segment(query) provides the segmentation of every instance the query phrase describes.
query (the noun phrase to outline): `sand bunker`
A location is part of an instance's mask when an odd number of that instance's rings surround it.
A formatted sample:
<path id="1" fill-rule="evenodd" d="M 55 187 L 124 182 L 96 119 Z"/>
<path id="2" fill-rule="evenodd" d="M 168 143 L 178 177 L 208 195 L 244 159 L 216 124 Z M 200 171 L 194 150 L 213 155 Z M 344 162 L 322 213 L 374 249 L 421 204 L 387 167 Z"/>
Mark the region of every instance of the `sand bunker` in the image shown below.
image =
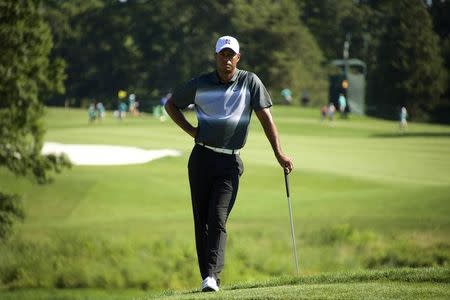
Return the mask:
<path id="1" fill-rule="evenodd" d="M 134 147 L 124 146 L 100 145 L 65 144 L 50 142 L 44 143 L 44 144 L 42 151 L 43 154 L 56 154 L 65 153 L 74 165 L 115 165 L 142 164 L 157 159 L 169 156 L 172 157 L 181 156 L 181 151 L 170 149 L 148 150 Z"/>

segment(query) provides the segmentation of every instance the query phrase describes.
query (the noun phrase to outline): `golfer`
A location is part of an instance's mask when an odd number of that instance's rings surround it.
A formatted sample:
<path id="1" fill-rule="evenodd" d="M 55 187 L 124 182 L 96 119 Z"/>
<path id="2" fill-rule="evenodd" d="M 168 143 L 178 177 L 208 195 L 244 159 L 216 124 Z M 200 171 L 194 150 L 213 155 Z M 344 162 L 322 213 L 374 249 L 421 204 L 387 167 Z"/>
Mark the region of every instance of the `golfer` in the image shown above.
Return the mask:
<path id="1" fill-rule="evenodd" d="M 238 190 L 239 178 L 243 172 L 243 164 L 239 155 L 240 150 L 245 144 L 252 111 L 255 112 L 273 149 L 275 156 L 283 169 L 288 173 L 294 168 L 290 158 L 282 152 L 277 130 L 269 109 L 272 105 L 271 97 L 259 78 L 251 72 L 237 69 L 237 65 L 240 59 L 239 42 L 232 36 L 223 36 L 217 40 L 215 51 L 216 71 L 193 78 L 183 86 L 176 89 L 165 105 L 168 114 L 178 126 L 195 139 L 195 145 L 189 158 L 188 169 L 195 230 L 196 247 L 200 272 L 203 280 L 201 286 L 201 291 L 218 291 L 220 284 L 220 274 L 224 266 L 225 249 L 227 236 L 226 222 L 234 204 Z M 181 111 L 192 104 L 195 106 L 198 123 L 197 127 L 188 122 Z"/>

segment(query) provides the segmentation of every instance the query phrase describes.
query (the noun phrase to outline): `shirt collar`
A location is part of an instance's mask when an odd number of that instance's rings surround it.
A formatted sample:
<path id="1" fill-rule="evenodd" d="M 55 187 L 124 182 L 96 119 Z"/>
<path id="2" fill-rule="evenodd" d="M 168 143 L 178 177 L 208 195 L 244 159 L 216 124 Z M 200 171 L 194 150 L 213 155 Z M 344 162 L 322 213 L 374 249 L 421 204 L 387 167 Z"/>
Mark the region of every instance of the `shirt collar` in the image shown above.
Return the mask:
<path id="1" fill-rule="evenodd" d="M 217 70 L 216 70 L 211 73 L 213 73 L 212 76 L 213 81 L 218 84 L 225 84 L 221 82 L 217 73 Z M 236 68 L 236 70 L 233 76 L 228 83 L 232 83 L 236 81 L 238 77 L 238 74 L 240 70 Z"/>

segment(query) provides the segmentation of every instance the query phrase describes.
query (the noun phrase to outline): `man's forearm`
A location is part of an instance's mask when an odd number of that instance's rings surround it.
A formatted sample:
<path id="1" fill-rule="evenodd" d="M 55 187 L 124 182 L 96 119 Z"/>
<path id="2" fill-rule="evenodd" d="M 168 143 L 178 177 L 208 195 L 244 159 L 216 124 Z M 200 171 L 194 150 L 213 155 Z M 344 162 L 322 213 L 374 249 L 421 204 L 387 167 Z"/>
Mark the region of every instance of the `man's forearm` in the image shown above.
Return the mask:
<path id="1" fill-rule="evenodd" d="M 282 152 L 277 128 L 273 120 L 269 109 L 267 108 L 260 111 L 256 112 L 258 118 L 271 145 L 275 155 L 280 165 L 285 171 L 286 173 L 290 173 L 293 168 L 293 163 L 291 159 Z"/>
<path id="2" fill-rule="evenodd" d="M 197 128 L 193 126 L 188 122 L 183 114 L 175 105 L 170 98 L 165 104 L 165 108 L 168 114 L 175 123 L 182 129 L 187 133 L 194 138 L 195 138 L 197 132 Z"/>
<path id="3" fill-rule="evenodd" d="M 268 111 L 264 110 L 256 113 L 259 120 L 264 130 L 265 134 L 271 145 L 275 155 L 277 157 L 281 154 L 282 154 L 280 142 L 277 128 L 275 124 L 272 119 L 271 115 Z"/>

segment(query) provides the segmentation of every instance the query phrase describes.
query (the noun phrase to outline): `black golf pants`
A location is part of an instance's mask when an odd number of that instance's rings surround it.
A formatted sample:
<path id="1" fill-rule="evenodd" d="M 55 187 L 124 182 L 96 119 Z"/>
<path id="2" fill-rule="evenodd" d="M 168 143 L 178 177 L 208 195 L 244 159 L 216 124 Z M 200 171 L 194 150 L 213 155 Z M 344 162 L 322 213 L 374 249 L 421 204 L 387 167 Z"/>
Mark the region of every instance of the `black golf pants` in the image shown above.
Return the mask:
<path id="1" fill-rule="evenodd" d="M 227 236 L 226 223 L 235 201 L 238 190 L 240 176 L 243 172 L 243 165 L 239 155 L 233 155 L 218 153 L 199 145 L 195 145 L 190 157 L 188 167 L 195 231 L 196 247 L 200 272 L 203 279 L 209 276 L 214 276 L 220 283 L 220 274 L 223 268 L 224 264 L 225 249 Z"/>

